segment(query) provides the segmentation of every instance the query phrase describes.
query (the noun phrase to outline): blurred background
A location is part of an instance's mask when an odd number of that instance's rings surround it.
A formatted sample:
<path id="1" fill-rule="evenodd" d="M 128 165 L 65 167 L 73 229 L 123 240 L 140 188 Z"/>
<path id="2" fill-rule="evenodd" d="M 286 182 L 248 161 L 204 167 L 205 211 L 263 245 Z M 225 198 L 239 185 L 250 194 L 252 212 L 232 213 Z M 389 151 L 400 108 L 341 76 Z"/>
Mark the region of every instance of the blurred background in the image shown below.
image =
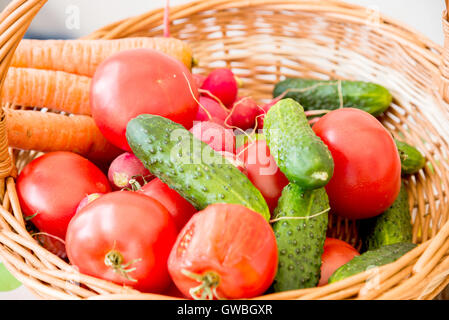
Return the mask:
<path id="1" fill-rule="evenodd" d="M 26 37 L 39 38 L 76 38 L 88 34 L 102 26 L 130 16 L 136 15 L 155 8 L 164 6 L 166 0 L 49 0 L 34 20 Z M 410 26 L 422 33 L 437 43 L 443 44 L 443 37 L 441 21 L 441 16 L 444 6 L 444 0 L 346 0 L 346 2 L 366 6 L 373 10 L 377 10 Z M 169 4 L 174 5 L 188 3 L 192 0 L 171 0 Z M 0 0 L 1 10 L 11 0 Z"/>

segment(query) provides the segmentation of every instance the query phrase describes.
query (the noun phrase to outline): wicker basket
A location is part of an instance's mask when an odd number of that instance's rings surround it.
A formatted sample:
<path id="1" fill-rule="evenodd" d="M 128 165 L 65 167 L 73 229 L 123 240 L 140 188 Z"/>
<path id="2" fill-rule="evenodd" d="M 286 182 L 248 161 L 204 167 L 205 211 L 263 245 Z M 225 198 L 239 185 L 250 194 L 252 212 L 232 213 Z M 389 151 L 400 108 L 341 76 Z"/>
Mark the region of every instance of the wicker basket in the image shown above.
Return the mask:
<path id="1" fill-rule="evenodd" d="M 277 0 L 217 0 L 199 1 L 171 8 L 172 35 L 190 43 L 199 62 L 198 72 L 206 72 L 218 66 L 229 66 L 246 83 L 242 91 L 260 100 L 269 98 L 273 84 L 285 76 L 368 80 L 382 84 L 392 91 L 394 103 L 381 120 L 392 133 L 419 147 L 426 156 L 430 165 L 407 180 L 413 219 L 413 240 L 419 246 L 395 262 L 323 287 L 285 292 L 261 297 L 269 299 L 433 299 L 449 282 L 449 168 L 447 161 L 449 150 L 449 108 L 445 101 L 449 101 L 449 48 L 443 48 L 407 27 L 368 9 L 335 1 Z M 5 126 L 5 117 L 3 111 L 0 123 L 0 194 L 2 201 L 0 208 L 0 258 L 13 275 L 41 297 L 61 299 L 93 298 L 108 299 L 169 299 L 164 296 L 140 293 L 134 290 L 78 273 L 73 267 L 41 247 L 26 230 L 15 188 L 14 178 L 17 171 L 36 156 L 36 151 L 9 151 Z M 33 18 L 46 0 L 13 0 L 0 16 L 0 85 L 2 84 L 15 49 Z M 162 33 L 163 10 L 159 9 L 109 25 L 87 37 L 108 39 L 135 36 L 156 36 Z M 357 246 L 358 240 L 354 222 L 330 215 L 329 235 L 343 239 Z M 443 16 L 445 34 L 449 35 L 449 24 Z"/>

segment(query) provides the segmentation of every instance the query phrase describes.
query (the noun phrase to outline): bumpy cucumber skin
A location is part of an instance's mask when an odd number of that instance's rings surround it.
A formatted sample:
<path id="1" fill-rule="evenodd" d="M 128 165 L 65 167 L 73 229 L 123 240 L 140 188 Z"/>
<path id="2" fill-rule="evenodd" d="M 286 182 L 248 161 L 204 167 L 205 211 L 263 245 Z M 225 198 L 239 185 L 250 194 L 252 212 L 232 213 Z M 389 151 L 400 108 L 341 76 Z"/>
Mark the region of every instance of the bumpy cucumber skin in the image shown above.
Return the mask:
<path id="1" fill-rule="evenodd" d="M 285 217 L 306 217 L 323 212 L 322 214 L 308 219 L 289 219 L 279 220 L 273 223 L 273 228 L 277 240 L 279 261 L 277 274 L 274 281 L 273 288 L 277 292 L 295 289 L 314 287 L 318 284 L 320 277 L 321 260 L 328 222 L 328 212 L 326 211 L 329 207 L 328 197 L 323 187 L 315 190 L 303 191 L 299 186 L 290 183 L 284 189 L 274 213 L 274 218 Z"/>
<path id="2" fill-rule="evenodd" d="M 128 122 L 126 135 L 129 145 L 134 153 L 150 171 L 191 203 L 199 210 L 203 209 L 212 203 L 230 203 L 243 205 L 263 215 L 268 222 L 270 216 L 269 209 L 263 197 L 257 188 L 250 182 L 248 178 L 223 157 L 206 144 L 195 138 L 190 132 L 180 125 L 168 119 L 153 115 L 141 115 Z M 202 161 L 207 156 L 207 163 Z"/>
<path id="3" fill-rule="evenodd" d="M 385 245 L 404 242 L 412 242 L 412 228 L 410 211 L 409 206 L 408 195 L 404 185 L 402 183 L 400 193 L 392 206 L 379 216 L 372 218 L 360 221 L 360 226 L 359 231 L 363 242 L 364 250 L 374 250 Z"/>
<path id="4" fill-rule="evenodd" d="M 421 153 L 421 152 L 414 147 L 404 142 L 394 139 L 400 156 L 401 162 L 401 171 L 403 175 L 414 174 L 424 167 L 426 161 L 424 156 Z"/>
<path id="5" fill-rule="evenodd" d="M 301 92 L 289 91 L 284 97 L 294 99 L 302 105 L 305 110 L 314 110 L 325 109 L 332 110 L 340 108 L 340 97 L 339 97 L 337 80 L 321 80 L 292 78 L 289 78 L 276 84 L 273 93 L 273 97 L 277 97 L 289 89 L 302 90 L 300 89 L 312 88 Z M 387 109 L 391 103 L 392 97 L 388 90 L 382 86 L 374 83 L 358 81 L 341 80 L 341 90 L 343 101 L 343 107 L 349 107 L 361 109 L 375 116 L 379 115 Z"/>
<path id="6" fill-rule="evenodd" d="M 379 267 L 393 262 L 417 246 L 412 243 L 397 243 L 390 245 L 384 246 L 374 250 L 367 251 L 359 256 L 355 257 L 350 261 L 336 270 L 331 276 L 328 281 L 328 283 L 333 283 L 344 279 L 351 276 L 365 271 L 373 267 Z"/>
<path id="7" fill-rule="evenodd" d="M 333 174 L 334 164 L 332 156 L 329 150 L 319 137 L 315 135 L 308 122 L 301 105 L 292 99 L 283 99 L 270 108 L 265 117 L 264 124 L 264 134 L 272 155 L 281 171 L 284 173 L 289 181 L 297 184 L 301 187 L 306 190 L 319 188 L 325 186 L 331 178 Z"/>

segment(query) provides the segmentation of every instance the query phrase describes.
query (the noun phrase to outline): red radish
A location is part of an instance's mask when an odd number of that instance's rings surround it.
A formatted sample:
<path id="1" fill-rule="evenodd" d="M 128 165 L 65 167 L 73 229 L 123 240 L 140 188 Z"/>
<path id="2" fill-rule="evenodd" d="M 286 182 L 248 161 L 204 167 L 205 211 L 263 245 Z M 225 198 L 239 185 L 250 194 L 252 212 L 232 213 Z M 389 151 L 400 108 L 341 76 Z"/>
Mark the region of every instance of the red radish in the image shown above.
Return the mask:
<path id="1" fill-rule="evenodd" d="M 254 128 L 256 122 L 256 117 L 260 115 L 263 111 L 254 100 L 250 97 L 242 97 L 237 100 L 234 104 L 232 108 L 230 117 L 232 125 L 239 128 L 243 130 Z"/>
<path id="2" fill-rule="evenodd" d="M 288 180 L 278 167 L 273 156 L 271 154 L 265 140 L 257 140 L 246 144 L 237 150 L 237 154 L 239 159 L 244 162 L 248 178 L 261 193 L 265 199 L 271 212 L 272 212 L 277 205 L 278 200 L 281 195 L 283 188 L 288 184 Z"/>
<path id="3" fill-rule="evenodd" d="M 102 193 L 94 193 L 88 195 L 82 199 L 77 208 L 75 213 L 77 213 L 88 204 L 97 199 L 102 195 L 104 194 Z"/>
<path id="4" fill-rule="evenodd" d="M 170 188 L 167 184 L 163 183 L 159 178 L 155 178 L 137 191 L 156 200 L 162 204 L 167 210 L 173 218 L 178 230 L 181 230 L 183 227 L 197 210 L 186 200 L 174 190 Z"/>
<path id="5" fill-rule="evenodd" d="M 140 160 L 136 156 L 131 153 L 125 152 L 113 160 L 109 168 L 108 174 L 108 178 L 110 182 L 113 189 L 118 190 L 131 187 L 130 183 L 129 183 L 131 179 L 135 179 L 138 183 L 143 184 L 147 179 L 152 177 L 152 174 L 144 166 Z"/>
<path id="6" fill-rule="evenodd" d="M 228 69 L 224 68 L 220 68 L 212 71 L 207 77 L 201 87 L 202 90 L 207 91 L 219 99 L 222 103 L 228 107 L 231 107 L 237 97 L 238 89 L 238 84 L 236 79 L 232 71 Z"/>
<path id="7" fill-rule="evenodd" d="M 247 170 L 246 172 L 245 164 L 233 153 L 225 151 L 221 151 L 220 154 L 225 158 L 239 170 L 246 175 L 247 175 Z"/>
<path id="8" fill-rule="evenodd" d="M 60 258 L 62 259 L 66 259 L 67 257 L 66 249 L 64 240 L 46 233 L 37 232 L 39 233 L 34 234 L 34 238 L 39 242 L 39 244 L 52 253 L 56 255 Z"/>
<path id="9" fill-rule="evenodd" d="M 199 101 L 199 107 L 197 115 L 195 121 L 211 121 L 219 124 L 225 126 L 225 121 L 228 116 L 229 112 L 225 107 L 221 105 L 214 99 L 204 96 L 200 96 Z M 231 122 L 228 118 L 227 125 L 231 125 Z"/>
<path id="10" fill-rule="evenodd" d="M 216 151 L 225 151 L 233 153 L 235 146 L 235 137 L 233 132 L 231 129 L 227 129 L 220 125 L 214 122 L 208 121 L 203 121 L 195 124 L 190 130 L 195 137 L 200 140 L 206 143 L 213 149 Z"/>
<path id="11" fill-rule="evenodd" d="M 203 75 L 199 74 L 192 74 L 194 80 L 197 87 L 197 88 L 201 88 L 201 86 L 202 86 L 204 82 L 207 77 Z"/>

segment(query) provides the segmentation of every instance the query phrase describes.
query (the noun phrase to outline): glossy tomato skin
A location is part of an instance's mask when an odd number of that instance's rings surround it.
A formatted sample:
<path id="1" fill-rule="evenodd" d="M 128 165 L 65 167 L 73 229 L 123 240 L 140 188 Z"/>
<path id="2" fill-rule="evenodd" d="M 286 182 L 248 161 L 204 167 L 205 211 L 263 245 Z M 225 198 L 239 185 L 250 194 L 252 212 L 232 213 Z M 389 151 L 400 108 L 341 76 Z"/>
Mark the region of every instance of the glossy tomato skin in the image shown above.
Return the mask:
<path id="1" fill-rule="evenodd" d="M 197 211 L 194 206 L 185 199 L 176 191 L 172 189 L 158 178 L 156 178 L 146 184 L 137 191 L 156 200 L 162 204 L 168 211 L 172 216 L 178 230 L 181 230 L 194 213 L 198 212 Z"/>
<path id="2" fill-rule="evenodd" d="M 362 219 L 375 216 L 386 210 L 395 200 L 400 190 L 401 176 L 400 158 L 392 136 L 382 125 L 378 120 L 368 113 L 359 109 L 343 108 L 331 112 L 322 117 L 312 128 L 328 147 L 334 160 L 335 165 L 333 177 L 326 187 L 332 210 L 339 215 L 351 219 Z"/>
<path id="3" fill-rule="evenodd" d="M 133 287 L 141 291 L 159 293 L 165 291 L 171 283 L 167 269 L 167 259 L 177 234 L 176 226 L 167 210 L 157 201 L 144 195 L 128 191 L 117 191 L 105 195 L 90 203 L 75 215 L 69 225 L 66 238 L 67 254 L 71 263 L 78 268 L 80 272 L 117 283 Z M 105 264 L 105 256 L 112 250 L 118 252 L 123 256 L 123 264 L 131 263 L 126 269 L 137 268 L 128 273 L 128 279 Z"/>
<path id="4" fill-rule="evenodd" d="M 214 298 L 236 299 L 241 298 L 249 298 L 263 294 L 271 284 L 276 273 L 278 260 L 275 236 L 270 226 L 261 215 L 243 206 L 234 204 L 213 204 L 193 216 L 180 233 L 172 250 L 168 262 L 169 272 L 178 289 L 187 297 L 191 297 L 189 289 L 196 287 L 201 283 L 191 277 L 185 275 L 185 271 L 198 275 L 213 274 L 218 275 L 219 281 Z"/>
<path id="5" fill-rule="evenodd" d="M 278 200 L 281 195 L 283 188 L 288 184 L 288 180 L 278 167 L 273 156 L 271 154 L 268 146 L 265 140 L 256 140 L 243 146 L 237 150 L 238 157 L 245 165 L 247 175 L 249 179 L 260 192 L 265 199 L 271 212 L 274 210 L 277 205 Z"/>
<path id="6" fill-rule="evenodd" d="M 324 245 L 324 250 L 322 255 L 321 276 L 318 286 L 322 286 L 328 283 L 329 278 L 337 269 L 351 260 L 356 256 L 360 255 L 358 251 L 353 247 L 349 244 L 341 240 L 333 238 L 326 238 Z"/>
<path id="7" fill-rule="evenodd" d="M 112 143 L 123 150 L 130 151 L 125 135 L 127 122 L 140 114 L 153 114 L 162 116 L 181 124 L 189 130 L 198 111 L 198 103 L 194 100 L 199 98 L 199 94 L 195 82 L 189 70 L 179 61 L 158 51 L 149 49 L 134 49 L 117 53 L 106 60 L 98 67 L 92 80 L 90 96 L 92 115 L 98 127 L 105 137 Z"/>
<path id="8" fill-rule="evenodd" d="M 108 193 L 111 189 L 107 177 L 93 164 L 86 159 L 74 153 L 68 152 L 50 152 L 30 162 L 19 175 L 16 186 L 18 196 L 23 212 L 26 216 L 34 216 L 31 220 L 39 230 L 64 239 L 69 221 L 75 213 L 80 201 L 87 195 L 94 193 Z"/>

